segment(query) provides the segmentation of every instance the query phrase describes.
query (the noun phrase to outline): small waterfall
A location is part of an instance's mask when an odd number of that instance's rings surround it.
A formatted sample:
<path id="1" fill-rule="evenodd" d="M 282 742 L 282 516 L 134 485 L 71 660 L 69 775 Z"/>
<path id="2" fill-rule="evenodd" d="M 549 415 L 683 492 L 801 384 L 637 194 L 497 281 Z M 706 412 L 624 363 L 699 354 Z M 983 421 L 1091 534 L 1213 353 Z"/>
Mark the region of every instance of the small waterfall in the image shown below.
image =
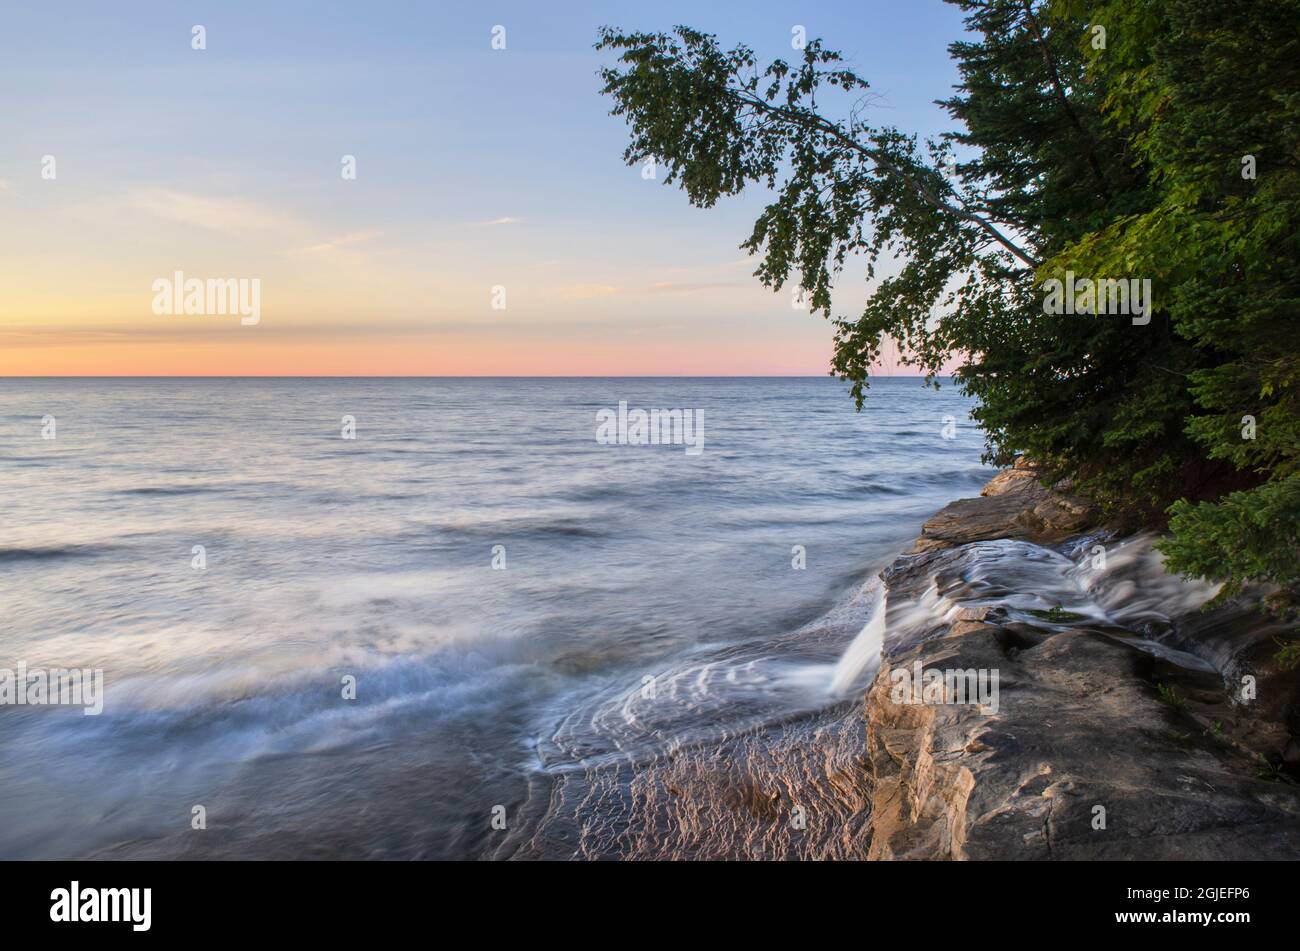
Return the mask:
<path id="1" fill-rule="evenodd" d="M 834 667 L 828 692 L 834 696 L 842 696 L 858 681 L 865 671 L 878 665 L 886 627 L 886 593 L 884 585 L 880 584 L 871 616 L 861 630 L 854 638 Z"/>

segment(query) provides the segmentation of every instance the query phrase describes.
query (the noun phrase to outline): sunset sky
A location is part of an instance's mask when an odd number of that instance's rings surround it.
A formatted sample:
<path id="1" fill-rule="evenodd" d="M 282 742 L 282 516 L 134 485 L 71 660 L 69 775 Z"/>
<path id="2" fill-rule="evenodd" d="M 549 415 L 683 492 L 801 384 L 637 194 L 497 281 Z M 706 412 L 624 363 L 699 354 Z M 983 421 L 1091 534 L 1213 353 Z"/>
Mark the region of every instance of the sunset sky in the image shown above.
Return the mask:
<path id="1" fill-rule="evenodd" d="M 383 375 L 822 374 L 828 369 L 832 327 L 758 285 L 740 245 L 765 199 L 758 191 L 704 210 L 620 161 L 628 133 L 598 93 L 596 31 L 603 24 L 650 31 L 685 23 L 755 47 L 763 58 L 788 57 L 795 23 L 842 51 L 882 98 L 871 119 L 928 136 L 948 127 L 934 100 L 949 94 L 956 77 L 945 47 L 961 31 L 957 11 L 937 0 L 830 4 L 744 3 L 225 3 L 37 4 L 6 9 L 0 54 L 0 375 Z M 197 278 L 259 278 L 262 319 L 243 327 L 237 316 L 157 315 L 152 284 L 178 271 Z M 854 311 L 869 289 L 858 273 L 841 281 L 837 311 Z M 507 49 L 490 49 L 493 25 L 506 26 Z M 206 27 L 206 50 L 190 49 L 194 24 Z M 506 287 L 506 310 L 490 307 L 493 285 Z M 356 156 L 356 180 L 339 175 L 344 155 Z M 41 177 L 51 155 L 56 178 Z"/>

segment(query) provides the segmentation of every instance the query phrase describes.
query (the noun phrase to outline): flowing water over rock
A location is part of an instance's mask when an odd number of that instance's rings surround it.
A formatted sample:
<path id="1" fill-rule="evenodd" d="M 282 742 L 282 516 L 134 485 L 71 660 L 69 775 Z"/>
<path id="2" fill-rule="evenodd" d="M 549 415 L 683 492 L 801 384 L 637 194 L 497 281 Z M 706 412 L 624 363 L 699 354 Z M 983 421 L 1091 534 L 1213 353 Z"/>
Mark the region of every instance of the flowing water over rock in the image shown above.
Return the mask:
<path id="1" fill-rule="evenodd" d="M 870 801 L 861 759 L 864 747 L 861 694 L 878 664 L 883 615 L 880 583 L 872 579 L 835 611 L 802 628 L 758 644 L 702 647 L 678 659 L 675 666 L 632 685 L 617 683 L 561 717 L 555 734 L 538 743 L 539 761 L 546 778 L 535 782 L 525 836 L 511 839 L 501 853 L 510 857 L 655 858 L 864 858 Z"/>
<path id="2" fill-rule="evenodd" d="M 743 649 L 701 650 L 641 686 L 620 684 L 562 719 L 558 733 L 539 744 L 541 762 L 555 782 L 537 785 L 528 835 L 511 839 L 503 853 L 514 857 L 775 858 L 867 858 L 870 844 L 870 787 L 861 692 L 875 674 L 886 640 L 895 654 L 948 631 L 955 620 L 992 607 L 1009 623 L 1030 623 L 1049 631 L 1087 624 L 1187 670 L 1214 673 L 1211 663 L 1148 637 L 1214 596 L 1215 586 L 1185 582 L 1164 572 L 1151 535 L 1108 541 L 1104 567 L 1093 553 L 1095 538 L 1081 538 L 1061 551 L 1020 540 L 990 540 L 923 557 L 905 584 L 897 583 L 887 606 L 885 585 L 869 580 L 839 612 L 765 645 L 761 657 Z M 726 730 L 689 731 L 687 723 L 730 724 Z M 828 644 L 846 645 L 834 665 L 824 661 Z M 865 615 L 866 621 L 850 640 L 848 631 Z"/>
<path id="3" fill-rule="evenodd" d="M 1217 593 L 1218 585 L 1183 580 L 1165 571 L 1152 534 L 1106 541 L 1103 565 L 1098 554 L 1099 537 L 1087 536 L 1056 549 L 1025 541 L 1002 539 L 977 542 L 928 556 L 913 571 L 914 577 L 897 584 L 888 617 L 889 641 L 892 649 L 917 644 L 968 612 L 990 607 L 999 609 L 1009 620 L 1055 629 L 1079 625 L 1098 627 L 1131 640 L 1133 646 L 1191 669 L 1214 672 L 1215 666 L 1199 657 L 1163 644 L 1159 638 L 1171 628 L 1173 620 L 1193 613 Z"/>
<path id="4" fill-rule="evenodd" d="M 868 761 L 872 788 L 869 858 L 922 860 L 1183 859 L 1293 859 L 1300 854 L 1300 796 L 1277 772 L 1295 749 L 1287 720 L 1297 694 L 1297 677 L 1274 662 L 1280 627 L 1253 610 L 1251 597 L 1201 612 L 1216 588 L 1167 576 L 1149 535 L 1118 539 L 1103 529 L 1080 535 L 1097 519 L 1085 502 L 1042 489 L 1027 466 L 1018 464 L 986 486 L 980 497 L 952 503 L 928 521 L 915 547 L 884 571 L 889 606 L 880 671 L 866 699 Z"/>

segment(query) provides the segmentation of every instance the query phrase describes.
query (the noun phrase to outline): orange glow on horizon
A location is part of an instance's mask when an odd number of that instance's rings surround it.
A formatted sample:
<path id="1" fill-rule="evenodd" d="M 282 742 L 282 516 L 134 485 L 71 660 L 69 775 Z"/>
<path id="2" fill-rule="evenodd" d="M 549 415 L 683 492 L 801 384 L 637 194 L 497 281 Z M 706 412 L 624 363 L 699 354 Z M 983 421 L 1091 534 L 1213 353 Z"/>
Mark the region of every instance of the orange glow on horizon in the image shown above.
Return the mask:
<path id="1" fill-rule="evenodd" d="M 829 347 L 788 348 L 779 360 L 773 358 L 770 343 L 728 344 L 725 351 L 696 345 L 676 347 L 666 344 L 631 349 L 625 342 L 576 346 L 566 341 L 530 341 L 527 346 L 507 346 L 484 340 L 425 340 L 403 341 L 359 339 L 352 341 L 277 342 L 266 347 L 233 341 L 188 343 L 178 340 L 140 344 L 74 344 L 0 349 L 0 376 L 659 376 L 819 375 L 828 372 L 830 358 Z"/>

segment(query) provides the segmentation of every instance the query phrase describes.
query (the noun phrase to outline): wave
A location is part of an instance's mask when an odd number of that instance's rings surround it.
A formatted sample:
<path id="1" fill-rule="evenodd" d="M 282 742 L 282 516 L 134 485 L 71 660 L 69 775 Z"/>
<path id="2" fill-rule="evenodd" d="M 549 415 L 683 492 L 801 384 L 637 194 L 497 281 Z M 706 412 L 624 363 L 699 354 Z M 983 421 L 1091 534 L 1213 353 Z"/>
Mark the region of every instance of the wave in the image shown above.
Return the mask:
<path id="1" fill-rule="evenodd" d="M 601 538 L 609 534 L 604 530 L 577 518 L 520 516 L 470 522 L 466 521 L 435 523 L 429 527 L 432 531 L 464 539 L 501 538 L 508 537 L 513 540 L 529 537 L 538 538 L 550 537 L 571 538 Z M 426 537 L 423 532 L 419 537 Z"/>
<path id="2" fill-rule="evenodd" d="M 223 488 L 218 486 L 147 486 L 116 490 L 113 495 L 156 497 L 178 496 L 213 493 L 227 491 Z"/>
<path id="3" fill-rule="evenodd" d="M 18 563 L 28 561 L 41 561 L 62 558 L 80 558 L 93 557 L 108 553 L 121 547 L 114 545 L 101 545 L 71 544 L 66 545 L 0 548 L 0 563 Z"/>

